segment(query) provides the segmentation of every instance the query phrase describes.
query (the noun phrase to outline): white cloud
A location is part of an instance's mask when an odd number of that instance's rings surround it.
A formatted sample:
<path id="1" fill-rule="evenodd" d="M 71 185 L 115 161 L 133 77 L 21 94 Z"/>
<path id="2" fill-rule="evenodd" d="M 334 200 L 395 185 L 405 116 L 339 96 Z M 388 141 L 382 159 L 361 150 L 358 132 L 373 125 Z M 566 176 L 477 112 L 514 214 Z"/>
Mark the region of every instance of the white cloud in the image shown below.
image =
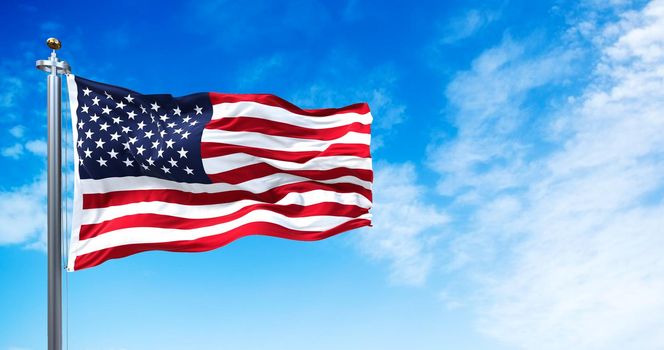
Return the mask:
<path id="1" fill-rule="evenodd" d="M 12 127 L 9 131 L 11 135 L 17 138 L 22 138 L 24 135 L 26 130 L 24 126 L 20 125 L 15 125 L 17 126 Z"/>
<path id="2" fill-rule="evenodd" d="M 19 159 L 24 153 L 24 150 L 28 149 L 27 150 L 32 153 L 39 156 L 47 156 L 47 143 L 43 140 L 32 140 L 25 143 L 25 146 L 21 143 L 15 143 L 14 145 L 3 148 L 0 152 L 3 156 L 8 157 L 15 159 Z"/>
<path id="3" fill-rule="evenodd" d="M 17 159 L 23 154 L 24 147 L 21 143 L 17 143 L 13 145 L 3 148 L 0 152 L 3 156 L 12 158 Z"/>
<path id="4" fill-rule="evenodd" d="M 456 124 L 459 128 L 459 139 L 435 149 L 436 168 L 443 176 L 440 188 L 444 193 L 468 199 L 456 202 L 449 210 L 458 213 L 467 210 L 468 230 L 451 244 L 452 258 L 447 268 L 473 277 L 479 290 L 479 325 L 482 330 L 518 348 L 529 349 L 664 349 L 664 260 L 664 199 L 664 60 L 664 1 L 654 1 L 640 12 L 626 13 L 620 22 L 597 27 L 595 33 L 606 37 L 597 41 L 601 57 L 595 68 L 591 83 L 566 105 L 561 105 L 546 123 L 532 123 L 524 106 L 532 89 L 555 82 L 562 66 L 568 65 L 569 49 L 528 59 L 520 57 L 518 44 L 510 43 L 486 53 L 476 60 L 471 71 L 458 76 L 448 89 L 448 98 L 459 107 Z M 487 88 L 477 84 L 487 80 Z"/>
<path id="5" fill-rule="evenodd" d="M 396 283 L 412 285 L 420 285 L 424 283 L 434 263 L 432 249 L 436 239 L 436 235 L 432 235 L 426 231 L 446 223 L 449 219 L 434 206 L 427 203 L 424 197 L 426 189 L 417 183 L 415 168 L 412 164 L 402 164 L 396 165 L 384 163 L 379 163 L 376 167 L 374 186 L 374 205 L 372 209 L 374 228 L 363 230 L 362 234 L 357 236 L 358 243 L 362 250 L 370 256 L 377 259 L 389 261 L 391 265 L 391 278 Z"/>
<path id="6" fill-rule="evenodd" d="M 451 44 L 470 37 L 478 32 L 492 22 L 499 18 L 500 16 L 499 12 L 493 11 L 475 9 L 471 9 L 458 16 L 451 18 L 443 28 L 443 33 L 441 43 L 446 44 Z"/>
<path id="7" fill-rule="evenodd" d="M 47 154 L 47 145 L 46 141 L 42 140 L 33 140 L 26 143 L 25 148 L 29 150 L 31 152 L 36 155 L 42 156 L 46 156 Z"/>
<path id="8" fill-rule="evenodd" d="M 529 116 L 525 105 L 531 92 L 540 87 L 562 84 L 572 71 L 572 62 L 580 56 L 576 50 L 555 49 L 538 55 L 528 55 L 535 37 L 524 43 L 518 43 L 507 36 L 500 45 L 486 51 L 473 61 L 471 70 L 459 73 L 447 87 L 446 96 L 457 112 L 452 119 L 458 130 L 458 136 L 449 142 L 432 147 L 430 158 L 432 167 L 444 175 L 438 185 L 439 193 L 450 196 L 456 195 L 470 188 L 485 194 L 512 187 L 523 181 L 515 168 L 522 165 L 513 161 L 521 159 L 527 146 L 520 142 L 505 142 L 522 132 L 522 128 L 532 122 L 535 116 Z M 461 199 L 481 200 L 467 191 Z"/>
<path id="9" fill-rule="evenodd" d="M 22 94 L 24 85 L 22 80 L 16 77 L 10 75 L 8 76 L 3 76 L 0 80 L 2 83 L 0 85 L 4 87 L 0 93 L 0 108 L 5 108 L 14 107 L 16 103 L 18 96 Z"/>
<path id="10" fill-rule="evenodd" d="M 46 181 L 42 178 L 30 184 L 26 185 L 6 191 L 0 192 L 0 245 L 7 244 L 16 244 L 33 243 L 36 241 L 42 241 L 45 230 L 46 222 Z"/>

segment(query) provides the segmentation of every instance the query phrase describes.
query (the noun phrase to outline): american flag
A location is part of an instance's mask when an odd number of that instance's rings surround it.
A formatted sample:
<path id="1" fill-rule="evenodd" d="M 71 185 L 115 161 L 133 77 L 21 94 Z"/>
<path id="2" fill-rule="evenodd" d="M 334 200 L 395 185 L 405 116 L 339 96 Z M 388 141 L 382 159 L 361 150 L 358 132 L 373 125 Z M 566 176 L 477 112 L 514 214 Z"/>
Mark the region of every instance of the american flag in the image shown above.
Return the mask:
<path id="1" fill-rule="evenodd" d="M 304 110 L 272 94 L 249 94 L 200 93 L 179 97 L 164 94 L 144 95 L 134 91 L 69 75 L 67 80 L 73 127 L 75 178 L 72 230 L 68 266 L 69 271 L 92 267 L 109 260 L 149 250 L 196 252 L 215 249 L 246 235 L 265 235 L 305 241 L 322 239 L 352 229 L 370 225 L 373 175 L 369 145 L 372 116 L 366 103 L 335 109 Z"/>

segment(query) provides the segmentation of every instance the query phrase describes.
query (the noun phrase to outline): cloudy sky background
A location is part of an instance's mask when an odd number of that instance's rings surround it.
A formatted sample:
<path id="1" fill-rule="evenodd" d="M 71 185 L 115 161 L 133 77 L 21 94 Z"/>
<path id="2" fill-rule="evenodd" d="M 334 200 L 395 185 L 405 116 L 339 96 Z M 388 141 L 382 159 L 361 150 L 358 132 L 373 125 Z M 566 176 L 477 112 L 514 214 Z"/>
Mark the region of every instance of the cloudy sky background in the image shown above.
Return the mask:
<path id="1" fill-rule="evenodd" d="M 213 252 L 194 254 L 151 252 L 112 261 L 93 269 L 68 274 L 68 343 L 71 349 L 261 349 L 270 348 L 309 349 L 664 349 L 664 87 L 664 1 L 545 1 L 374 3 L 353 0 L 336 2 L 296 1 L 280 4 L 255 0 L 250 8 L 234 2 L 210 0 L 177 6 L 159 2 L 65 5 L 53 11 L 47 3 L 2 3 L 0 27 L 10 38 L 0 49 L 0 164 L 3 170 L 0 206 L 0 349 L 43 349 L 45 344 L 46 282 L 45 229 L 45 75 L 34 68 L 34 61 L 48 56 L 42 40 L 56 35 L 65 43 L 59 54 L 82 76 L 148 93 L 166 92 L 178 95 L 201 91 L 275 93 L 304 107 L 319 108 L 368 101 L 374 116 L 373 154 L 375 173 L 374 226 L 312 244 L 252 236 Z"/>

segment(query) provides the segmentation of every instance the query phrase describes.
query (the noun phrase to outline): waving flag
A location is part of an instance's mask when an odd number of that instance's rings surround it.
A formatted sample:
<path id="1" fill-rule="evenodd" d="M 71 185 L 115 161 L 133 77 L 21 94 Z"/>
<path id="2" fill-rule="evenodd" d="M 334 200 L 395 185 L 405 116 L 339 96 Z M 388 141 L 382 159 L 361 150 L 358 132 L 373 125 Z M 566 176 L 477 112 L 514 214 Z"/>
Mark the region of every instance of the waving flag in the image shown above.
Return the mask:
<path id="1" fill-rule="evenodd" d="M 75 186 L 72 235 L 69 250 L 68 270 L 72 271 L 95 266 L 105 261 L 149 250 L 196 252 L 214 249 L 246 235 L 265 235 L 305 241 L 322 239 L 345 231 L 371 224 L 371 190 L 373 175 L 369 147 L 372 116 L 366 103 L 335 109 L 303 110 L 274 95 L 201 93 L 178 97 L 167 95 L 143 95 L 130 90 L 69 75 L 68 84 L 75 148 Z"/>

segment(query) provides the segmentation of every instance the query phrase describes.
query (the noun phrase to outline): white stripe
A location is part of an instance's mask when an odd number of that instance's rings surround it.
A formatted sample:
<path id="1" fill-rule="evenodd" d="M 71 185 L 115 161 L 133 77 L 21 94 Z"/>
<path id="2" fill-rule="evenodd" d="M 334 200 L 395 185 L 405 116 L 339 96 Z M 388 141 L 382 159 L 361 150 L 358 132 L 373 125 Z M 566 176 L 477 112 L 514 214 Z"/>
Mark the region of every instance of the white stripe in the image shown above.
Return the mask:
<path id="1" fill-rule="evenodd" d="M 270 135 L 254 132 L 242 131 L 242 132 L 208 129 L 204 129 L 201 142 L 208 142 L 230 144 L 248 147 L 262 148 L 271 150 L 290 151 L 323 151 L 333 144 L 362 144 L 369 145 L 370 141 L 370 134 L 350 132 L 337 139 L 325 141 L 308 139 L 304 139 Z"/>
<path id="2" fill-rule="evenodd" d="M 96 180 L 94 179 L 80 179 L 80 188 L 82 193 L 105 193 L 117 191 L 145 190 L 156 189 L 171 189 L 194 193 L 217 193 L 236 190 L 242 190 L 254 193 L 261 193 L 279 186 L 311 180 L 298 176 L 287 174 L 275 174 L 264 177 L 251 180 L 241 184 L 233 185 L 225 183 L 203 184 L 178 182 L 145 176 L 139 176 L 135 177 L 131 176 L 109 178 Z M 372 186 L 371 182 L 363 181 L 351 176 L 346 176 L 335 179 L 327 180 L 318 180 L 314 182 L 326 184 L 349 183 L 358 185 L 370 190 Z"/>
<path id="3" fill-rule="evenodd" d="M 309 116 L 294 113 L 282 108 L 249 101 L 224 103 L 213 105 L 213 109 L 212 120 L 224 118 L 245 116 L 280 122 L 302 127 L 316 129 L 328 128 L 342 126 L 357 122 L 367 125 L 372 123 L 372 117 L 370 113 L 362 114 L 351 112 L 332 114 L 328 116 Z"/>
<path id="4" fill-rule="evenodd" d="M 231 203 L 208 205 L 197 205 L 193 206 L 161 202 L 141 202 L 105 208 L 82 210 L 81 224 L 94 224 L 128 215 L 152 213 L 190 219 L 197 219 L 219 217 L 236 212 L 249 205 L 264 203 L 259 201 L 251 200 L 243 200 Z M 371 207 L 371 202 L 362 195 L 355 193 L 341 193 L 319 190 L 300 193 L 289 193 L 273 205 L 286 205 L 295 204 L 305 206 L 329 202 L 362 207 L 367 209 Z"/>
<path id="5" fill-rule="evenodd" d="M 168 242 L 186 240 L 192 240 L 204 237 L 223 233 L 248 223 L 257 222 L 270 222 L 292 230 L 315 231 L 323 231 L 331 229 L 356 218 L 329 216 L 318 216 L 291 218 L 273 212 L 262 210 L 255 210 L 242 217 L 232 221 L 212 226 L 185 230 L 144 227 L 123 229 L 105 233 L 90 239 L 79 241 L 72 250 L 73 255 L 81 255 L 107 248 L 131 244 L 152 243 Z M 357 219 L 371 219 L 371 214 L 364 214 Z"/>
<path id="6" fill-rule="evenodd" d="M 354 169 L 372 170 L 372 165 L 371 158 L 365 158 L 353 156 L 326 156 L 313 158 L 306 162 L 302 163 L 293 162 L 259 157 L 242 153 L 235 154 L 203 159 L 203 166 L 207 174 L 214 174 L 223 172 L 254 164 L 266 163 L 282 170 L 328 170 L 343 167 Z"/>

